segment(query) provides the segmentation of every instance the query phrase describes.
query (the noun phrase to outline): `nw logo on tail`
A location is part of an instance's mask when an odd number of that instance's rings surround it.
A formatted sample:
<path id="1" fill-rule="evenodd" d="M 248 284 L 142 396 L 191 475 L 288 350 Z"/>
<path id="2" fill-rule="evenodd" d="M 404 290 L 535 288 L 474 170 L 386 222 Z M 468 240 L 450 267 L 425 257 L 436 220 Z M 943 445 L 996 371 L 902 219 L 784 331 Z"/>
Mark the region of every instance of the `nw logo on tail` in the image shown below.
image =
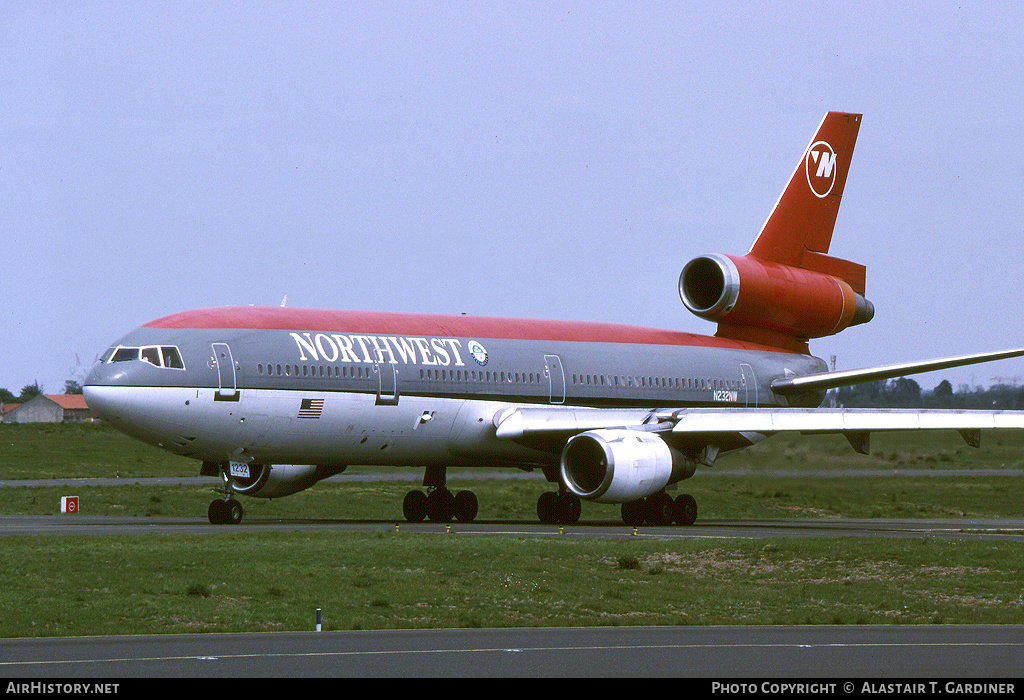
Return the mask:
<path id="1" fill-rule="evenodd" d="M 816 197 L 823 198 L 830 193 L 835 183 L 836 175 L 836 153 L 829 143 L 819 140 L 810 146 L 805 159 L 805 167 L 807 179 L 810 188 Z"/>

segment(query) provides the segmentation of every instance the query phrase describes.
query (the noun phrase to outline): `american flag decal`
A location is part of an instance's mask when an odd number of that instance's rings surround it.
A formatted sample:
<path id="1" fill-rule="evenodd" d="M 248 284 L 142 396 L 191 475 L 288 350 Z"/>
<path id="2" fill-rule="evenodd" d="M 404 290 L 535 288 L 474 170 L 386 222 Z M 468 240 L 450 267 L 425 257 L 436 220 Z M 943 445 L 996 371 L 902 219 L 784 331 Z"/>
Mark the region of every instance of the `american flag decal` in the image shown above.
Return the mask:
<path id="1" fill-rule="evenodd" d="M 320 419 L 325 399 L 302 399 L 299 411 L 297 417 L 301 419 Z"/>

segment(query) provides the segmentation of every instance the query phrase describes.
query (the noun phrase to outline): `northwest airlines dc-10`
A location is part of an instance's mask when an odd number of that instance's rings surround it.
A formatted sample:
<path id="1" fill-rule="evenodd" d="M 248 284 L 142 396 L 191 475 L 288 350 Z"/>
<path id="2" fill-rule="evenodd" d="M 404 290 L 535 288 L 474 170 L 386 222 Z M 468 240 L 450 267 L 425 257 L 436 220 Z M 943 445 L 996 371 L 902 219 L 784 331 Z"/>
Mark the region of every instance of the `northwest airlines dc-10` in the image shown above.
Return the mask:
<path id="1" fill-rule="evenodd" d="M 448 466 L 540 469 L 553 487 L 538 498 L 537 513 L 543 523 L 574 523 L 581 516 L 581 499 L 621 505 L 626 524 L 693 524 L 698 506 L 690 495 L 669 496 L 665 489 L 714 464 L 716 457 L 782 431 L 841 432 L 856 450 L 867 453 L 871 431 L 954 428 L 976 446 L 983 428 L 1024 428 L 1024 412 L 843 409 L 820 409 L 828 388 L 1023 355 L 1023 349 L 833 373 L 809 352 L 808 341 L 871 320 L 875 309 L 865 296 L 865 267 L 827 254 L 862 115 L 832 112 L 825 117 L 766 223 L 747 255 L 704 254 L 685 265 L 679 278 L 679 295 L 689 311 L 718 324 L 715 336 L 615 324 L 271 307 L 227 307 L 185 311 L 148 322 L 114 343 L 91 369 L 83 387 L 87 403 L 96 415 L 132 437 L 202 462 L 201 474 L 222 476 L 224 486 L 207 511 L 211 523 L 239 523 L 244 510 L 234 494 L 270 498 L 291 495 L 354 464 L 423 466 L 425 490 L 411 490 L 404 499 L 403 514 L 409 521 L 473 521 L 478 501 L 470 490 L 452 494 L 445 485 Z"/>

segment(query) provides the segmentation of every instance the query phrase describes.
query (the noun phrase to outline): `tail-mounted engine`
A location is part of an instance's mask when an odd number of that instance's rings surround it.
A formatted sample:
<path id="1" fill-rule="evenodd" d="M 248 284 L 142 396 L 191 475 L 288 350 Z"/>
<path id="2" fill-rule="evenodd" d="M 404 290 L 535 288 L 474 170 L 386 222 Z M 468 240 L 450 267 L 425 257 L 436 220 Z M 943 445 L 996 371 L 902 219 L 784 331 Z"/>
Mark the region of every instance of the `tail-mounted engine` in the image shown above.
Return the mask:
<path id="1" fill-rule="evenodd" d="M 719 323 L 718 336 L 754 342 L 806 353 L 808 339 L 832 335 L 848 327 L 869 321 L 874 315 L 874 306 L 845 279 L 827 273 L 759 259 L 755 257 L 711 254 L 695 258 L 684 267 L 679 279 L 679 294 L 685 306 L 699 317 Z M 852 265 L 826 256 L 819 256 L 824 259 Z"/>

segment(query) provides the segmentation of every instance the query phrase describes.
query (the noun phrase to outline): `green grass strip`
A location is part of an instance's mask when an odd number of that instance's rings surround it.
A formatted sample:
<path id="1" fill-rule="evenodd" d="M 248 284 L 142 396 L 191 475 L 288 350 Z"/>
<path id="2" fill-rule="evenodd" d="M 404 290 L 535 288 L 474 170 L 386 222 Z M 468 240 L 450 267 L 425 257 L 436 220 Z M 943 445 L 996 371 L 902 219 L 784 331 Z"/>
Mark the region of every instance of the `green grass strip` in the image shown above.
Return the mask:
<path id="1" fill-rule="evenodd" d="M 385 533 L 228 533 L 197 536 L 5 537 L 5 565 L 0 575 L 4 601 L 0 637 L 312 630 L 317 607 L 322 609 L 325 630 L 463 627 L 651 625 L 923 624 L 1024 624 L 1024 602 L 1018 581 L 1024 557 L 1020 543 L 861 538 L 691 541 L 638 539 L 619 540 Z"/>

